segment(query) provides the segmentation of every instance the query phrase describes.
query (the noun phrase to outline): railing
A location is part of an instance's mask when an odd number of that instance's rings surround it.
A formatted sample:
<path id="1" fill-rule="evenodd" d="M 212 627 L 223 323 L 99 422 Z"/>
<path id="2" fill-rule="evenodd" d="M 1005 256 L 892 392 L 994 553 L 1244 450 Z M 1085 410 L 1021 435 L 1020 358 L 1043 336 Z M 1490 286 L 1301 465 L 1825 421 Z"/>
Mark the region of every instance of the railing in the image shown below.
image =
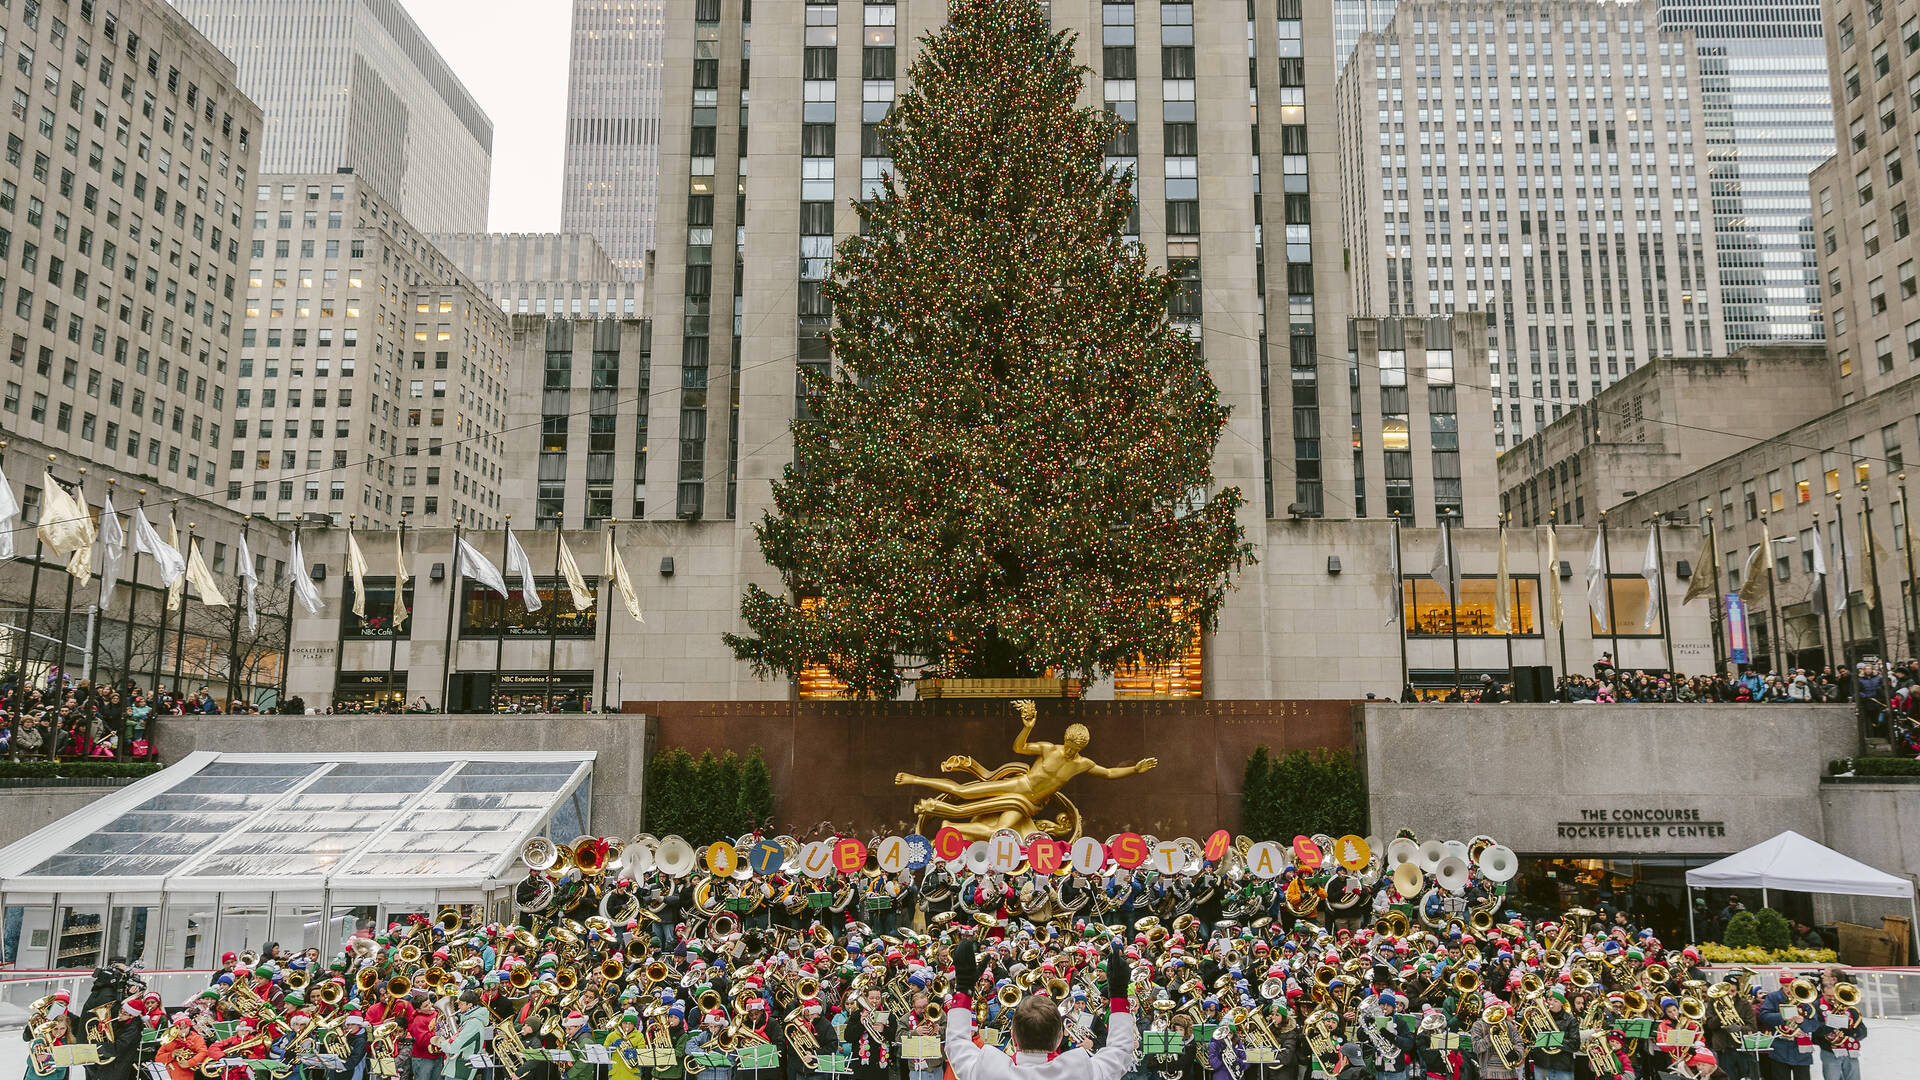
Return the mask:
<path id="1" fill-rule="evenodd" d="M 1866 1019 L 1920 1016 L 1920 967 L 1846 967 L 1848 977 L 1861 991 L 1860 1011 Z M 1785 971 L 1814 978 L 1828 965 L 1763 965 L 1750 968 L 1756 973 L 1752 985 L 1765 987 L 1769 990 L 1777 987 L 1780 972 Z M 1716 982 L 1725 974 L 1736 969 L 1737 965 L 1711 964 L 1702 967 L 1709 981 Z"/>
<path id="2" fill-rule="evenodd" d="M 75 1008 L 79 1008 L 91 991 L 93 979 L 91 971 L 78 973 L 58 971 L 0 969 L 0 1027 L 12 1027 L 24 1023 L 32 1002 L 60 990 L 67 991 Z M 160 993 L 163 1004 L 170 1006 L 182 1005 L 209 984 L 213 972 L 203 969 L 175 969 L 139 973 L 148 989 Z"/>

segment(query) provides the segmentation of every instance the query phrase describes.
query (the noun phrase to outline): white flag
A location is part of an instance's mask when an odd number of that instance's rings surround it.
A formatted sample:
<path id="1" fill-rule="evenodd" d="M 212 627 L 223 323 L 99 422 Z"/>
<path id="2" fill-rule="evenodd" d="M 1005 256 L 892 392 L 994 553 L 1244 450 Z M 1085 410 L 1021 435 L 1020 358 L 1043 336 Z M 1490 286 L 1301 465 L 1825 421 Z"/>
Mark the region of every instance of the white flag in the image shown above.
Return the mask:
<path id="1" fill-rule="evenodd" d="M 91 551 L 95 536 L 92 518 L 83 498 L 77 497 L 53 477 L 49 471 L 42 474 L 45 485 L 38 531 L 39 538 L 52 552 L 69 557 L 67 571 L 83 586 L 91 581 Z"/>
<path id="2" fill-rule="evenodd" d="M 295 596 L 310 615 L 319 613 L 323 606 L 322 597 L 305 564 L 299 537 L 296 531 L 290 551 L 287 580 Z"/>
<path id="3" fill-rule="evenodd" d="M 529 558 L 509 527 L 506 531 L 507 539 L 505 570 L 509 573 L 518 573 L 525 610 L 529 613 L 538 612 L 542 607 Z"/>
<path id="4" fill-rule="evenodd" d="M 348 569 L 353 586 L 354 594 L 353 613 L 364 621 L 366 615 L 365 598 L 365 577 L 367 569 L 366 561 L 351 528 L 347 531 L 348 549 Z"/>
<path id="5" fill-rule="evenodd" d="M 1550 523 L 1547 527 L 1547 565 L 1544 571 L 1548 586 L 1547 619 L 1550 629 L 1558 631 L 1564 620 L 1564 607 L 1557 547 L 1557 535 L 1555 527 Z"/>
<path id="6" fill-rule="evenodd" d="M 1602 537 L 1597 530 L 1595 543 L 1585 570 L 1585 576 L 1589 606 L 1596 623 L 1602 632 L 1610 629 L 1606 577 L 1604 567 L 1605 557 Z"/>
<path id="7" fill-rule="evenodd" d="M 101 585 L 99 606 L 102 613 L 110 609 L 112 594 L 116 587 L 126 543 L 126 536 L 119 522 L 109 491 L 106 496 L 102 512 L 99 536 L 102 550 L 101 563 Z"/>
<path id="8" fill-rule="evenodd" d="M 168 585 L 167 608 L 168 612 L 180 612 L 182 604 L 187 576 L 187 572 L 190 568 L 190 563 L 185 556 L 181 556 L 181 573 Z M 168 545 L 178 553 L 180 547 L 176 516 L 170 512 Z"/>
<path id="9" fill-rule="evenodd" d="M 1450 537 L 1447 521 L 1441 520 L 1441 536 L 1430 569 L 1430 576 L 1439 586 L 1452 604 L 1457 604 L 1458 599 L 1456 577 L 1450 562 Z"/>
<path id="10" fill-rule="evenodd" d="M 575 559 L 560 532 L 556 531 L 560 569 L 571 595 L 572 603 L 576 612 L 586 611 L 594 606 L 595 598 L 589 589 Z"/>
<path id="11" fill-rule="evenodd" d="M 1389 616 L 1384 625 L 1393 625 L 1401 619 L 1405 602 L 1404 595 L 1403 575 L 1400 556 L 1399 535 L 1399 525 L 1390 523 L 1389 573 L 1391 578 L 1391 590 L 1389 602 Z"/>
<path id="12" fill-rule="evenodd" d="M 186 577 L 198 594 L 205 607 L 229 607 L 229 602 L 220 591 L 216 582 L 201 554 L 201 542 L 196 538 L 190 541 Z"/>
<path id="13" fill-rule="evenodd" d="M 606 543 L 603 558 L 616 590 L 620 595 L 631 617 L 637 622 L 644 623 L 643 612 L 635 589 L 626 566 L 615 545 L 613 530 L 609 527 L 606 531 Z"/>
<path id="14" fill-rule="evenodd" d="M 183 576 L 186 566 L 185 559 L 175 547 L 161 540 L 142 507 L 137 506 L 132 520 L 133 528 L 131 539 L 132 550 L 136 555 L 145 554 L 153 557 L 159 569 L 161 584 L 165 587 L 170 587 Z"/>
<path id="15" fill-rule="evenodd" d="M 18 528 L 21 508 L 4 473 L 0 471 L 0 562 L 15 558 L 17 553 L 13 533 Z"/>
<path id="16" fill-rule="evenodd" d="M 409 613 L 405 601 L 405 591 L 410 579 L 403 542 L 404 532 L 396 532 L 394 600 L 392 618 L 393 634 L 398 635 L 404 627 Z"/>
<path id="17" fill-rule="evenodd" d="M 1647 583 L 1648 593 L 1646 616 L 1643 623 L 1643 630 L 1651 631 L 1659 615 L 1662 596 L 1660 589 L 1662 574 L 1654 530 L 1659 526 L 1655 525 L 1650 528 L 1641 574 Z"/>
<path id="18" fill-rule="evenodd" d="M 248 628 L 250 634 L 257 632 L 257 616 L 256 595 L 258 579 L 244 531 L 239 541 L 237 556 L 240 566 L 240 572 L 245 600 Z"/>
<path id="19" fill-rule="evenodd" d="M 1512 600 L 1507 537 L 1507 531 L 1504 527 L 1499 530 L 1494 625 L 1496 633 L 1512 634 L 1512 620 L 1511 616 Z"/>
<path id="20" fill-rule="evenodd" d="M 504 599 L 508 598 L 508 588 L 499 570 L 465 539 L 461 538 L 457 541 L 456 557 L 457 571 L 460 575 L 476 581 L 494 590 Z"/>

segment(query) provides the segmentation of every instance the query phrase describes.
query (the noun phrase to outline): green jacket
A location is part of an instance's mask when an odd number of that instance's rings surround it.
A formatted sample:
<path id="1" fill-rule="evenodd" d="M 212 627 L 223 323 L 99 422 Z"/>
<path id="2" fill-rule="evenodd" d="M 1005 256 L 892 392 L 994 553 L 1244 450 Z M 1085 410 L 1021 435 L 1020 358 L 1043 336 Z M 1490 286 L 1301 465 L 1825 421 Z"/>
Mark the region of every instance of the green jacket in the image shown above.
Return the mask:
<path id="1" fill-rule="evenodd" d="M 474 1071 L 468 1060 L 468 1056 L 482 1052 L 481 1034 L 490 1022 L 489 1014 L 484 1007 L 475 1007 L 457 1017 L 459 1024 L 458 1031 L 446 1052 L 446 1066 L 451 1080 L 472 1080 Z"/>
<path id="2" fill-rule="evenodd" d="M 565 1048 L 571 1053 L 573 1060 L 562 1069 L 562 1080 L 595 1080 L 596 1066 L 584 1057 L 583 1047 L 597 1044 L 584 1029 L 566 1044 Z"/>

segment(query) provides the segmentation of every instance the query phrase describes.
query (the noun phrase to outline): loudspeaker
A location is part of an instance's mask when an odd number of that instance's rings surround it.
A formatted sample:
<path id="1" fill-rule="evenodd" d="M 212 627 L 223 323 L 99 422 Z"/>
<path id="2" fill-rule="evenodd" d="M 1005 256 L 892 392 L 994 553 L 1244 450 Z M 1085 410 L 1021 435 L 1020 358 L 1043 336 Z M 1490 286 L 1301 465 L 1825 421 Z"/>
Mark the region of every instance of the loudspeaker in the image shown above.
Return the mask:
<path id="1" fill-rule="evenodd" d="M 1524 703 L 1539 703 L 1551 700 L 1554 688 L 1554 674 L 1551 666 L 1516 666 L 1513 670 L 1514 701 Z"/>
<path id="2" fill-rule="evenodd" d="M 450 713 L 492 712 L 492 683 L 493 677 L 491 672 L 456 673 L 451 680 L 446 711 Z"/>

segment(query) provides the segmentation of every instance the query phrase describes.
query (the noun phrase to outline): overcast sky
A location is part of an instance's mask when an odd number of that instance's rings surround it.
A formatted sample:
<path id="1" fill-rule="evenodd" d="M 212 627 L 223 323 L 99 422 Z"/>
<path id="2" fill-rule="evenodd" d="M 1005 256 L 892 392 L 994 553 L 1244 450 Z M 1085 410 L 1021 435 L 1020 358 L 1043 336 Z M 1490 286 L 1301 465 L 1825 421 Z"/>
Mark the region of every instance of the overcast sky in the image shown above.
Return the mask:
<path id="1" fill-rule="evenodd" d="M 494 231 L 555 231 L 559 228 L 571 4 L 566 0 L 402 0 L 409 11 L 494 124 L 490 227 Z"/>

